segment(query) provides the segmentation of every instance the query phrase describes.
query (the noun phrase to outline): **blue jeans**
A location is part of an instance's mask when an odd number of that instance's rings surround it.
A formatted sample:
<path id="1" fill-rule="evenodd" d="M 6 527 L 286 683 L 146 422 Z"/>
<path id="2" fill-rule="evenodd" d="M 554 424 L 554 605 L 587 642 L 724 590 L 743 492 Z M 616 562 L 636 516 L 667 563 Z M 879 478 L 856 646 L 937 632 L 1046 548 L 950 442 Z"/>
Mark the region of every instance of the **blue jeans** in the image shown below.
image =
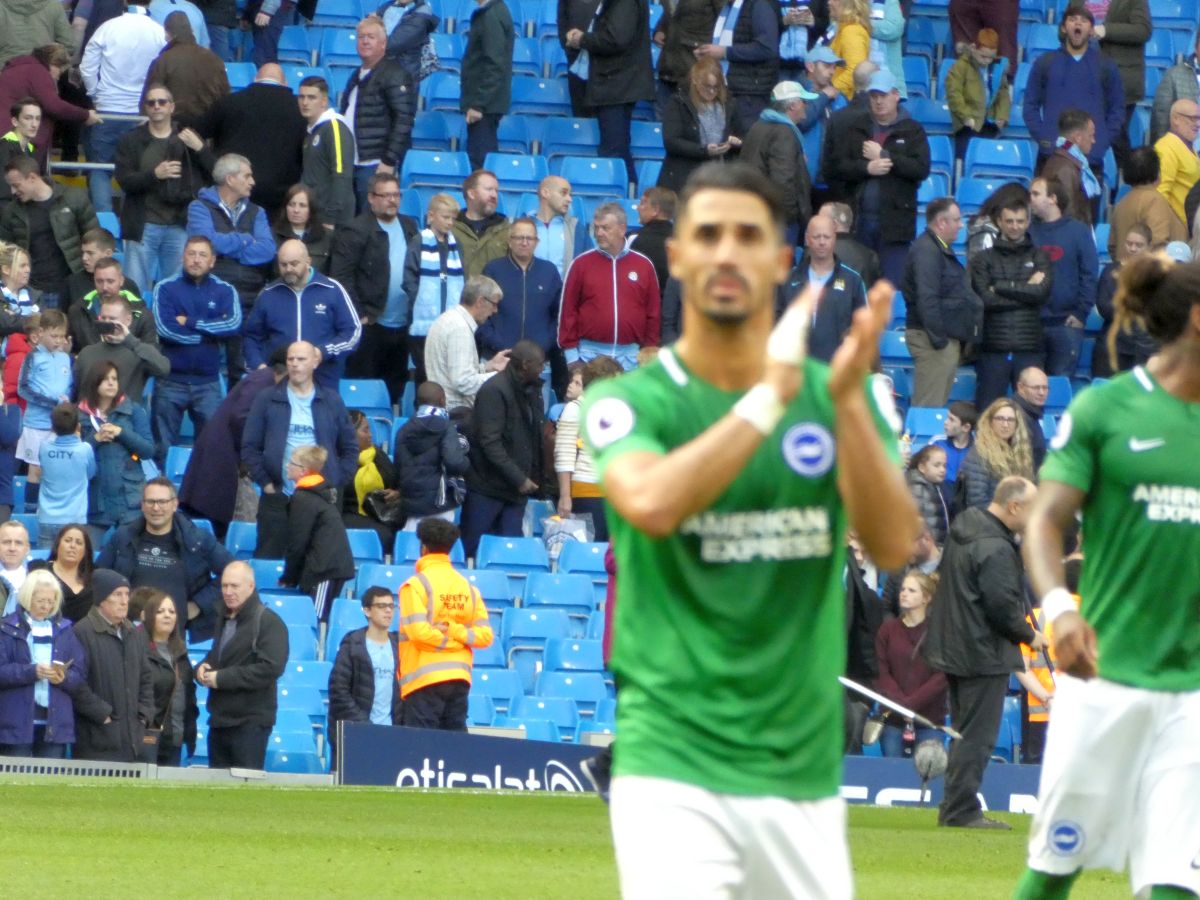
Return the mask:
<path id="1" fill-rule="evenodd" d="M 137 121 L 105 121 L 86 128 L 84 142 L 84 147 L 88 163 L 112 163 L 115 158 L 115 152 L 117 144 L 122 135 L 138 126 Z M 89 194 L 95 212 L 113 211 L 112 170 L 89 170 L 88 175 Z"/>
<path id="2" fill-rule="evenodd" d="M 881 752 L 884 757 L 905 757 L 905 745 L 903 739 L 903 728 L 899 726 L 894 726 L 889 723 L 884 727 L 880 737 Z M 942 740 L 942 733 L 935 729 L 918 727 L 915 731 L 915 741 L 909 746 L 913 749 L 922 742 L 926 740 Z"/>
<path id="3" fill-rule="evenodd" d="M 189 410 L 197 438 L 206 424 L 214 414 L 222 399 L 219 381 L 195 384 L 163 379 L 156 381 L 152 402 L 153 423 L 156 440 L 156 461 L 161 468 L 165 463 L 167 451 L 179 435 L 184 412 Z"/>
<path id="4" fill-rule="evenodd" d="M 0 744 L 0 756 L 52 759 L 65 759 L 67 744 L 49 742 L 45 740 L 46 725 L 34 725 L 33 742 L 28 744 Z"/>
<path id="5" fill-rule="evenodd" d="M 225 62 L 234 61 L 230 48 L 230 33 L 232 29 L 226 26 L 220 26 L 206 23 L 210 40 L 210 50 Z"/>
<path id="6" fill-rule="evenodd" d="M 1044 329 L 1045 363 L 1045 371 L 1048 376 L 1058 375 L 1073 376 L 1076 369 L 1083 336 L 1083 328 L 1073 327 L 1063 324 L 1053 325 L 1045 324 Z"/>
<path id="7" fill-rule="evenodd" d="M 599 144 L 598 153 L 599 157 L 620 159 L 624 160 L 627 172 L 626 182 L 636 182 L 636 175 L 631 148 L 631 123 L 634 104 L 628 103 L 615 105 L 597 106 L 594 110 L 599 128 Z"/>
<path id="8" fill-rule="evenodd" d="M 184 227 L 146 223 L 144 227 L 142 241 L 125 240 L 124 244 L 126 273 L 141 289 L 147 300 L 152 298 L 151 290 L 156 283 L 178 274 L 181 269 L 182 255 L 187 237 Z"/>

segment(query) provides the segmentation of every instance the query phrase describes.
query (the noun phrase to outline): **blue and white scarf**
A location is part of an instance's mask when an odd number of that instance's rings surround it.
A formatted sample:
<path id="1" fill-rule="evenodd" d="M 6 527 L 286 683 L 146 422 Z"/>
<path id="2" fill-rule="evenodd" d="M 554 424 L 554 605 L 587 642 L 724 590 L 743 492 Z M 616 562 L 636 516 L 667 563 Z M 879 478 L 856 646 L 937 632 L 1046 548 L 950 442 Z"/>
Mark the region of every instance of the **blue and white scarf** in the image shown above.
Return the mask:
<path id="1" fill-rule="evenodd" d="M 27 639 L 31 655 L 31 660 L 34 665 L 50 665 L 53 658 L 53 623 L 48 619 L 37 621 L 26 613 L 25 617 L 30 629 Z M 40 678 L 34 682 L 34 699 L 37 706 L 48 707 L 50 697 L 48 680 Z"/>
<path id="2" fill-rule="evenodd" d="M 584 81 L 588 80 L 590 72 L 590 55 L 587 50 L 581 48 L 575 62 L 570 65 L 569 72 Z M 605 5 L 604 0 L 600 1 L 593 16 L 588 25 L 586 32 L 590 34 L 594 31 L 594 27 Z"/>
<path id="3" fill-rule="evenodd" d="M 781 59 L 794 62 L 803 62 L 806 58 L 808 43 L 809 26 L 799 25 L 789 25 L 784 28 L 780 36 L 779 53 Z M 781 11 L 785 14 L 792 9 L 809 9 L 808 0 L 794 0 L 794 2 L 784 2 Z"/>
<path id="4" fill-rule="evenodd" d="M 40 310 L 27 288 L 23 288 L 15 294 L 7 287 L 0 288 L 6 306 L 13 312 L 24 318 L 39 313 Z"/>
<path id="5" fill-rule="evenodd" d="M 1056 146 L 1065 150 L 1074 160 L 1080 164 L 1080 174 L 1082 186 L 1086 197 L 1091 200 L 1101 195 L 1101 187 L 1098 180 L 1092 171 L 1086 157 L 1078 147 L 1063 137 L 1059 137 L 1056 142 Z"/>
<path id="6" fill-rule="evenodd" d="M 802 153 L 804 149 L 803 136 L 798 126 L 782 113 L 774 109 L 768 108 L 763 111 L 759 116 L 762 121 L 786 125 L 791 129 Z"/>
<path id="7" fill-rule="evenodd" d="M 743 0 L 731 0 L 723 8 L 714 26 L 713 35 L 713 44 L 729 49 L 733 44 L 734 33 L 743 5 Z M 721 63 L 723 72 L 727 73 L 729 62 L 727 58 L 722 58 Z"/>
<path id="8" fill-rule="evenodd" d="M 432 324 L 440 314 L 459 302 L 465 280 L 457 243 L 452 231 L 446 236 L 447 246 L 446 269 L 442 270 L 438 239 L 430 228 L 421 231 L 420 276 L 416 296 L 413 300 L 412 319 L 410 334 L 416 336 L 426 336 Z"/>
<path id="9" fill-rule="evenodd" d="M 869 50 L 868 59 L 882 69 L 887 69 L 887 52 L 883 42 L 874 36 L 874 32 L 880 22 L 886 18 L 886 6 L 887 0 L 872 0 L 870 7 L 871 33 L 869 44 Z"/>

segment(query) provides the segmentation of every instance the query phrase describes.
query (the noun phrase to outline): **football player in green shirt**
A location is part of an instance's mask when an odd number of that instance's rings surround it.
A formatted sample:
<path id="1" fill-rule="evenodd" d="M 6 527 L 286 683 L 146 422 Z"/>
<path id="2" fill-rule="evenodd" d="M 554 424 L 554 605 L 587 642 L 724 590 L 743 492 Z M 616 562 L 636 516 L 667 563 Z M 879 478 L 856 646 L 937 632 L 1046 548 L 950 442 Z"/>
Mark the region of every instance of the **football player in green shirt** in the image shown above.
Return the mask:
<path id="1" fill-rule="evenodd" d="M 1026 534 L 1025 556 L 1030 580 L 1040 597 L 1059 671 L 1043 764 L 1038 811 L 1031 830 L 1028 867 L 1015 892 L 1019 900 L 1066 898 L 1079 871 L 1089 868 L 1129 869 L 1134 894 L 1162 900 L 1200 896 L 1200 469 L 1195 462 L 1200 443 L 1200 267 L 1153 254 L 1127 261 L 1119 276 L 1113 337 L 1136 317 L 1163 347 L 1146 365 L 1081 392 L 1063 416 L 1041 472 L 1042 483 Z M 1065 587 L 1062 534 L 1082 510 L 1083 566 L 1078 612 Z"/>
<path id="2" fill-rule="evenodd" d="M 784 243 L 779 188 L 748 166 L 711 164 L 696 171 L 685 191 L 668 253 L 672 275 L 682 283 L 683 336 L 651 365 L 592 387 L 583 410 L 583 432 L 603 478 L 618 572 L 612 667 L 621 686 L 610 812 L 624 898 L 724 896 L 848 898 L 852 892 L 843 803 L 838 796 L 842 750 L 842 693 L 837 681 L 846 661 L 844 562 L 846 527 L 852 523 L 870 557 L 884 569 L 903 566 L 918 528 L 916 512 L 900 471 L 890 390 L 869 378 L 894 291 L 877 284 L 829 365 L 806 358 L 806 336 L 820 288 L 807 291 L 774 323 L 775 294 L 792 266 L 793 248 Z"/>

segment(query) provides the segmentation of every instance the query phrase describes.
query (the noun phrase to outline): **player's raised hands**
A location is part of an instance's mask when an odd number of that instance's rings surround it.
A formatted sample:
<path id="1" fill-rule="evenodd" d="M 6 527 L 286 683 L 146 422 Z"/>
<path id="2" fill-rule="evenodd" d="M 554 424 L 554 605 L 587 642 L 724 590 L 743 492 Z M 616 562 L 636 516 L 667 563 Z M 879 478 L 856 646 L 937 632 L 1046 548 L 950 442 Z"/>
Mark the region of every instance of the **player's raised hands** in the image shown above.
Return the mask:
<path id="1" fill-rule="evenodd" d="M 1097 675 L 1097 645 L 1095 631 L 1077 612 L 1064 612 L 1056 617 L 1053 622 L 1052 642 L 1053 654 L 1056 659 L 1059 670 L 1075 677 L 1088 679 Z"/>
<path id="2" fill-rule="evenodd" d="M 879 339 L 890 318 L 894 289 L 890 282 L 879 280 L 868 291 L 867 305 L 855 312 L 850 328 L 830 362 L 831 371 L 829 384 L 830 392 L 835 402 L 852 392 L 861 392 L 864 378 L 870 373 L 878 352 Z"/>
<path id="3" fill-rule="evenodd" d="M 780 402 L 786 406 L 798 393 L 802 385 L 802 369 L 807 356 L 808 332 L 821 290 L 821 286 L 811 282 L 794 299 L 772 331 L 767 342 L 764 381 L 774 389 Z"/>

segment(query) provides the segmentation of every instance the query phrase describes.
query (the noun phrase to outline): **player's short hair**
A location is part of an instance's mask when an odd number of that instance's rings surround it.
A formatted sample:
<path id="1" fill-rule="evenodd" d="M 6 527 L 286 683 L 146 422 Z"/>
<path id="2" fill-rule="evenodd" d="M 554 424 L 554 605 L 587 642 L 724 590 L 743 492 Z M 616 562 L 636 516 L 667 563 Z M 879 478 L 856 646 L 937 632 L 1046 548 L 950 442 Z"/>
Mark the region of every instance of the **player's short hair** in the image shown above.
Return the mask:
<path id="1" fill-rule="evenodd" d="M 109 231 L 103 228 L 97 228 L 86 231 L 81 238 L 81 245 L 90 244 L 102 251 L 111 252 L 115 252 L 117 245 L 115 236 Z"/>
<path id="2" fill-rule="evenodd" d="M 1153 146 L 1143 146 L 1131 150 L 1126 158 L 1123 172 L 1126 183 L 1133 187 L 1152 184 L 1158 181 L 1161 173 L 1160 161 L 1158 155 Z"/>
<path id="3" fill-rule="evenodd" d="M 1033 484 L 1029 479 L 1018 475 L 1010 475 L 1002 479 L 997 486 L 993 495 L 992 503 L 1002 508 L 1015 501 L 1023 499 Z"/>
<path id="4" fill-rule="evenodd" d="M 292 456 L 307 471 L 319 473 L 323 470 L 328 458 L 328 451 L 318 445 L 304 445 L 293 451 Z"/>
<path id="5" fill-rule="evenodd" d="M 305 87 L 314 88 L 321 94 L 328 97 L 329 93 L 329 87 L 328 83 L 323 77 L 311 75 L 302 79 L 298 86 L 302 88 Z"/>
<path id="6" fill-rule="evenodd" d="M 1173 343 L 1185 333 L 1193 305 L 1200 303 L 1200 263 L 1178 263 L 1160 252 L 1142 254 L 1124 263 L 1119 273 L 1117 290 L 1114 299 L 1116 314 L 1109 338 L 1110 353 L 1115 357 L 1115 337 L 1135 320 L 1140 319 L 1151 337 L 1163 344 Z"/>
<path id="7" fill-rule="evenodd" d="M 679 202 L 679 217 L 685 216 L 689 203 L 696 194 L 706 190 L 728 191 L 752 194 L 766 205 L 770 218 L 781 234 L 785 223 L 785 214 L 780 188 L 759 170 L 744 163 L 729 163 L 709 162 L 698 167 L 687 180 Z"/>
<path id="8" fill-rule="evenodd" d="M 74 434 L 79 426 L 79 416 L 77 407 L 71 403 L 60 403 L 51 410 L 51 429 L 55 435 L 64 436 Z"/>
<path id="9" fill-rule="evenodd" d="M 978 420 L 979 414 L 977 409 L 974 404 L 968 401 L 958 400 L 951 403 L 948 408 L 948 412 L 953 415 L 965 425 L 969 425 L 973 431 Z"/>
<path id="10" fill-rule="evenodd" d="M 393 598 L 391 590 L 382 586 L 374 585 L 367 588 L 364 592 L 361 599 L 361 604 L 364 609 L 371 607 L 378 598 L 382 597 Z"/>
<path id="11" fill-rule="evenodd" d="M 422 546 L 430 553 L 449 553 L 460 536 L 460 529 L 453 523 L 437 517 L 428 517 L 421 520 L 418 524 L 416 533 Z"/>
<path id="12" fill-rule="evenodd" d="M 1085 111 L 1077 108 L 1066 108 L 1058 117 L 1058 135 L 1064 137 L 1083 129 L 1092 121 L 1091 115 Z"/>

